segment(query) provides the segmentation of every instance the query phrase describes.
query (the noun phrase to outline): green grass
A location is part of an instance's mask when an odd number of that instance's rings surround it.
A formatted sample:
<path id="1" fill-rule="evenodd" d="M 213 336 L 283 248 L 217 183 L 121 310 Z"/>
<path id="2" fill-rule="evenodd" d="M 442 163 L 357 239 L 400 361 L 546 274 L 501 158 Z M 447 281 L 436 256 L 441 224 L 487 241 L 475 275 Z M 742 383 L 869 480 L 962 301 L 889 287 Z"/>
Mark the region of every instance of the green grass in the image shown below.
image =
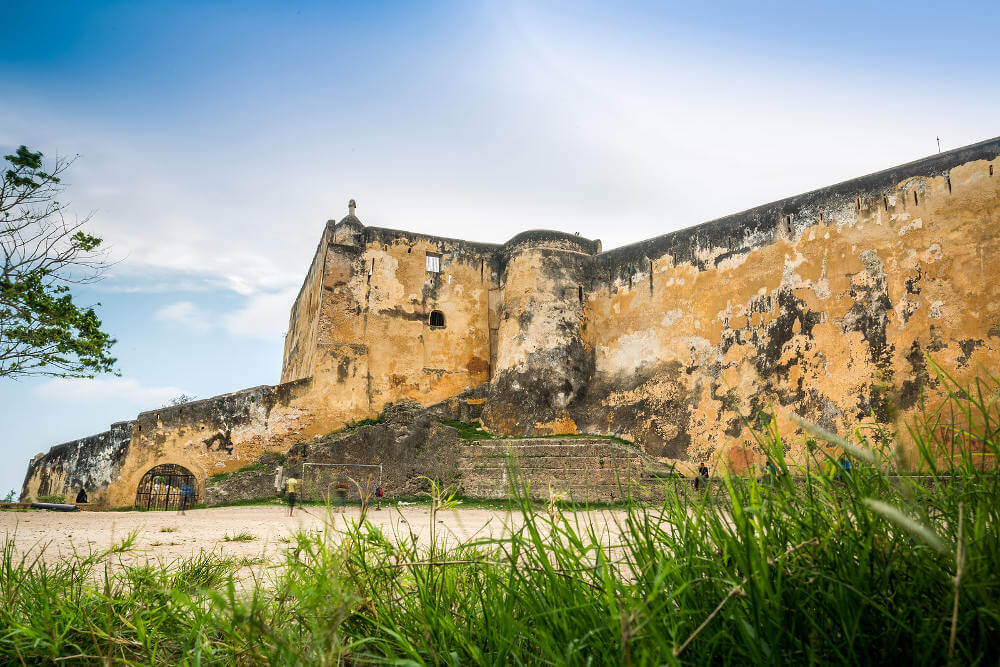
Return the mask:
<path id="1" fill-rule="evenodd" d="M 66 503 L 64 494 L 45 494 L 47 495 L 42 495 L 37 498 L 36 502 L 49 503 L 62 504 Z"/>
<path id="2" fill-rule="evenodd" d="M 160 532 L 163 533 L 172 533 L 178 531 L 177 527 L 171 526 L 165 526 L 160 528 Z"/>
<path id="3" fill-rule="evenodd" d="M 247 531 L 242 531 L 233 535 L 225 534 L 223 538 L 224 542 L 250 542 L 256 540 L 257 536 Z"/>
<path id="4" fill-rule="evenodd" d="M 479 424 L 439 418 L 439 422 L 457 430 L 459 438 L 469 441 L 494 440 L 554 439 L 600 439 L 634 447 L 634 443 L 616 436 L 577 434 L 535 436 L 514 437 L 497 435 L 485 431 Z"/>
<path id="5" fill-rule="evenodd" d="M 903 437 L 915 442 L 930 483 L 898 476 L 893 435 L 873 425 L 860 428 L 847 440 L 818 446 L 804 470 L 790 469 L 784 458 L 788 443 L 772 427 L 758 437 L 780 474 L 772 480 L 733 476 L 705 493 L 692 493 L 689 480 L 662 480 L 663 502 L 626 505 L 616 513 L 618 534 L 610 543 L 591 514 L 573 514 L 561 502 L 533 503 L 516 483 L 507 508 L 525 517 L 513 534 L 454 543 L 439 533 L 439 513 L 455 506 L 453 497 L 434 488 L 430 502 L 429 540 L 391 534 L 359 516 L 342 529 L 327 527 L 291 536 L 281 565 L 236 584 L 241 561 L 210 553 L 165 564 L 121 565 L 135 535 L 108 551 L 46 563 L 38 550 L 18 557 L 10 536 L 0 547 L 0 663 L 48 663 L 65 657 L 82 663 L 203 664 L 340 664 L 369 663 L 474 665 L 539 664 L 997 664 L 1000 659 L 1000 502 L 1000 474 L 965 446 L 954 461 L 938 460 L 942 422 L 964 433 L 962 439 L 997 457 L 1000 385 L 994 380 L 959 389 L 942 373 L 940 379 L 955 398 L 921 417 Z M 840 456 L 841 447 L 854 453 L 852 474 L 838 478 L 823 471 Z"/>

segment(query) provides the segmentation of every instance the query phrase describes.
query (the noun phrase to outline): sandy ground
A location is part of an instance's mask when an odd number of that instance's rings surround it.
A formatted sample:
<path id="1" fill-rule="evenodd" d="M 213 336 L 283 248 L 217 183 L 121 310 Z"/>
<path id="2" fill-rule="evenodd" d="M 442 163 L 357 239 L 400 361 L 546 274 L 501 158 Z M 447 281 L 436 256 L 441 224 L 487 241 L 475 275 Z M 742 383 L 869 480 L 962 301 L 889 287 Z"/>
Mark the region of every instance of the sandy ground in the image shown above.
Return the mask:
<path id="1" fill-rule="evenodd" d="M 329 514 L 326 508 L 317 506 L 298 507 L 292 517 L 287 516 L 287 508 L 274 505 L 192 509 L 182 516 L 173 511 L 137 512 L 92 512 L 0 511 L 0 533 L 12 538 L 18 555 L 43 553 L 45 561 L 54 561 L 76 552 L 83 554 L 107 548 L 137 529 L 136 549 L 129 556 L 136 561 L 151 560 L 167 561 L 194 555 L 201 551 L 215 551 L 231 557 L 264 558 L 273 563 L 297 531 L 323 528 L 328 522 L 335 528 L 343 528 L 347 519 L 359 517 L 358 507 L 347 507 L 344 513 Z M 453 544 L 475 537 L 499 536 L 521 524 L 521 516 L 504 511 L 476 508 L 459 508 L 438 513 L 438 534 Z M 431 512 L 427 505 L 385 505 L 379 510 L 369 510 L 368 519 L 390 536 L 404 537 L 414 533 L 423 545 L 429 543 Z M 617 532 L 615 527 L 616 511 L 594 511 L 592 517 L 597 525 L 608 528 L 608 540 Z M 224 537 L 248 532 L 256 538 L 248 542 L 226 541 Z"/>

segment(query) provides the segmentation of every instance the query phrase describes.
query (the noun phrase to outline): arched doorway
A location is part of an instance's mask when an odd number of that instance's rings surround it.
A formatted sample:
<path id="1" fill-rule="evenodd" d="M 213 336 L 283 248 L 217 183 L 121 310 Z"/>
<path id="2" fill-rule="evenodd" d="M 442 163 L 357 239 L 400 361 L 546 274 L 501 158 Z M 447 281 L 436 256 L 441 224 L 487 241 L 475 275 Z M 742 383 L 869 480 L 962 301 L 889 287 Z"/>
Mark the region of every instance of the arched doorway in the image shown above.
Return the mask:
<path id="1" fill-rule="evenodd" d="M 152 509 L 170 509 L 179 507 L 185 485 L 190 486 L 194 498 L 189 498 L 188 504 L 193 506 L 197 501 L 197 488 L 195 476 L 187 469 L 182 466 L 174 464 L 162 464 L 151 469 L 143 476 L 138 485 L 135 504 L 135 508 Z"/>

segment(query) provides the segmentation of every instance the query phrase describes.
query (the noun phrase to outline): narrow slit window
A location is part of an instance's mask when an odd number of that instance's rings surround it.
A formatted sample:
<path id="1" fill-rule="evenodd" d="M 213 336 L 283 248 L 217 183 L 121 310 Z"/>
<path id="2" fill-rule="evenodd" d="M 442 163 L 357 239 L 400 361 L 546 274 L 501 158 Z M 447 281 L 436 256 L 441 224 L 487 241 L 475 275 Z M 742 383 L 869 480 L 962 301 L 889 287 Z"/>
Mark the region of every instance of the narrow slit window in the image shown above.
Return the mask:
<path id="1" fill-rule="evenodd" d="M 578 299 L 581 304 L 582 304 L 584 299 L 583 290 L 582 286 L 578 286 Z"/>
<path id="2" fill-rule="evenodd" d="M 914 191 L 913 194 L 914 200 L 914 204 L 917 205 L 918 205 L 918 196 L 916 191 Z"/>
<path id="3" fill-rule="evenodd" d="M 430 313 L 429 320 L 429 326 L 434 327 L 445 327 L 445 319 L 442 311 L 435 310 Z"/>
<path id="4" fill-rule="evenodd" d="M 994 170 L 993 165 L 989 165 L 989 176 L 993 176 L 994 174 Z"/>
<path id="5" fill-rule="evenodd" d="M 440 273 L 440 263 L 441 255 L 432 253 L 427 253 L 425 263 L 426 271 L 436 273 Z"/>

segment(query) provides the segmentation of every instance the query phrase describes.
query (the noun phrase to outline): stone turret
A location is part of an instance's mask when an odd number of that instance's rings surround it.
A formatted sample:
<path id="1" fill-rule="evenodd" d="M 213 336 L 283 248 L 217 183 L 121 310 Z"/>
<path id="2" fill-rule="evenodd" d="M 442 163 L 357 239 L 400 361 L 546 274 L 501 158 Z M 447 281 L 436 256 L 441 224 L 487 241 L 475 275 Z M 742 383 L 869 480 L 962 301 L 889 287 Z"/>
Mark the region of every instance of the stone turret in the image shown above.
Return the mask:
<path id="1" fill-rule="evenodd" d="M 593 371 L 593 351 L 584 342 L 581 329 L 585 296 L 588 291 L 590 268 L 600 243 L 577 236 L 549 231 L 532 231 L 515 236 L 502 249 L 502 261 L 504 266 L 495 369 L 483 418 L 488 427 L 499 432 L 523 435 L 577 432 L 568 409 L 586 388 Z"/>
<path id="2" fill-rule="evenodd" d="M 356 203 L 354 199 L 350 199 L 348 203 L 348 215 L 343 218 L 334 225 L 333 243 L 342 245 L 361 246 L 364 244 L 364 226 L 360 220 L 355 216 L 356 207 Z"/>

